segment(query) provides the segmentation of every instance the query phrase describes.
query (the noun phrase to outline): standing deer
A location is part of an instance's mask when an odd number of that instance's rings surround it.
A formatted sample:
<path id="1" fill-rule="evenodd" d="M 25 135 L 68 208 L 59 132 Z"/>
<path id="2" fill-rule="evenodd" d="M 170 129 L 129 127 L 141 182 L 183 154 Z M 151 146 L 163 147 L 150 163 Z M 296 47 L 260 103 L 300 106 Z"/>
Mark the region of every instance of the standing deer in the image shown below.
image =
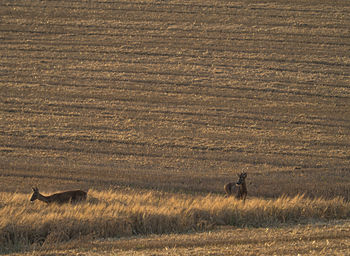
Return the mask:
<path id="1" fill-rule="evenodd" d="M 233 195 L 234 189 L 234 187 L 238 187 L 236 198 L 241 200 L 245 201 L 247 194 L 247 189 L 245 180 L 247 176 L 247 173 L 243 172 L 240 174 L 238 174 L 239 179 L 237 183 L 232 182 L 225 185 L 224 188 L 227 196 Z"/>
<path id="2" fill-rule="evenodd" d="M 32 191 L 33 189 L 33 194 L 30 200 L 30 201 L 34 201 L 37 199 L 41 201 L 48 203 L 46 204 L 55 203 L 61 204 L 64 203 L 73 203 L 81 201 L 85 201 L 87 197 L 87 192 L 81 190 L 67 191 L 53 194 L 49 196 L 45 196 L 39 193 L 39 189 L 36 187 L 35 189 L 33 186 Z"/>

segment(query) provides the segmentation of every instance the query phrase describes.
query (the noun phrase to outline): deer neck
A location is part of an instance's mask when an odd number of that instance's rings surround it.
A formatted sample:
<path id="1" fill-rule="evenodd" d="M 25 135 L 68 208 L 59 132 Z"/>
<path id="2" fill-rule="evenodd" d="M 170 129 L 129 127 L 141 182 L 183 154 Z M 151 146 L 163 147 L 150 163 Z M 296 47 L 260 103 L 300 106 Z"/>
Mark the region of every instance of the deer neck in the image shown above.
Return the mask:
<path id="1" fill-rule="evenodd" d="M 39 193 L 38 196 L 38 200 L 48 203 L 50 203 L 49 197 L 43 195 Z"/>
<path id="2" fill-rule="evenodd" d="M 244 182 L 246 181 L 242 182 L 241 187 L 243 191 L 246 191 L 247 190 L 246 186 L 246 182 Z"/>

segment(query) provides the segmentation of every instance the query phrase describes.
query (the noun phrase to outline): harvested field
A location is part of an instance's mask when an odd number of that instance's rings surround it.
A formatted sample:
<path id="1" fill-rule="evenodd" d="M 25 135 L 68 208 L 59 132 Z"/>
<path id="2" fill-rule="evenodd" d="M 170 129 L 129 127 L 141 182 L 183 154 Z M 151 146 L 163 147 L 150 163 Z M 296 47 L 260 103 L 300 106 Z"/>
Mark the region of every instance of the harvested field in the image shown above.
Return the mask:
<path id="1" fill-rule="evenodd" d="M 4 0 L 0 5 L 0 193 L 30 194 L 32 186 L 37 186 L 45 193 L 79 188 L 96 191 L 150 191 L 191 196 L 220 196 L 224 194 L 223 184 L 237 180 L 237 172 L 247 171 L 248 199 L 272 200 L 286 196 L 290 198 L 303 194 L 312 200 L 343 200 L 348 203 L 350 197 L 350 4 L 347 0 L 247 1 L 142 1 L 10 1 Z M 0 207 L 7 207 L 1 201 Z"/>

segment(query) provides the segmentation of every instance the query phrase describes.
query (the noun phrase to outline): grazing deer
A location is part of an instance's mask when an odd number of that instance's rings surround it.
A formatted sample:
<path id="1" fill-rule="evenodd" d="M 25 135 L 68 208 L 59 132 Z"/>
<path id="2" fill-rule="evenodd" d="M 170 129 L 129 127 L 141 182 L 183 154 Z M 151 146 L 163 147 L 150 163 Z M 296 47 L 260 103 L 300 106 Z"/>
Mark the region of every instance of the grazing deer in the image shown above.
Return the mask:
<path id="1" fill-rule="evenodd" d="M 87 197 L 87 192 L 81 190 L 67 191 L 53 194 L 49 196 L 45 196 L 39 193 L 39 189 L 36 187 L 35 189 L 33 186 L 33 194 L 30 200 L 30 201 L 34 201 L 37 199 L 41 201 L 48 203 L 46 204 L 55 203 L 61 204 L 64 203 L 73 203 L 81 201 L 85 201 Z"/>
<path id="2" fill-rule="evenodd" d="M 233 195 L 234 189 L 232 188 L 237 187 L 238 187 L 236 198 L 245 201 L 247 194 L 247 189 L 245 180 L 247 176 L 247 173 L 243 173 L 243 172 L 240 174 L 238 174 L 239 179 L 237 183 L 232 182 L 225 185 L 224 188 L 227 196 Z"/>

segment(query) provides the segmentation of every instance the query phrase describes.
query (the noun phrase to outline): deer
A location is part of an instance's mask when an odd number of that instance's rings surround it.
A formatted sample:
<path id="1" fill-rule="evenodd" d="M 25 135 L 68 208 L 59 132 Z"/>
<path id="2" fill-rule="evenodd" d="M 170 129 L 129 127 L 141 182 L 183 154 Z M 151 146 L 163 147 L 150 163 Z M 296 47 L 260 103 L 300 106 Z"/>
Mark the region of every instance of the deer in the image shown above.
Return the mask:
<path id="1" fill-rule="evenodd" d="M 80 190 L 67 191 L 63 192 L 57 193 L 47 196 L 42 195 L 37 187 L 32 187 L 33 193 L 30 199 L 31 203 L 32 202 L 36 200 L 42 201 L 48 204 L 55 203 L 61 204 L 66 203 L 75 203 L 81 201 L 85 201 L 87 197 L 87 192 Z"/>
<path id="2" fill-rule="evenodd" d="M 236 187 L 239 187 L 238 188 L 236 196 L 237 199 L 245 201 L 245 200 L 247 196 L 247 188 L 245 180 L 247 176 L 247 173 L 245 172 L 240 173 L 242 174 L 238 174 L 239 179 L 238 182 L 234 183 L 236 182 L 229 183 L 224 186 L 224 189 L 226 193 L 226 197 L 233 195 L 235 186 Z"/>

